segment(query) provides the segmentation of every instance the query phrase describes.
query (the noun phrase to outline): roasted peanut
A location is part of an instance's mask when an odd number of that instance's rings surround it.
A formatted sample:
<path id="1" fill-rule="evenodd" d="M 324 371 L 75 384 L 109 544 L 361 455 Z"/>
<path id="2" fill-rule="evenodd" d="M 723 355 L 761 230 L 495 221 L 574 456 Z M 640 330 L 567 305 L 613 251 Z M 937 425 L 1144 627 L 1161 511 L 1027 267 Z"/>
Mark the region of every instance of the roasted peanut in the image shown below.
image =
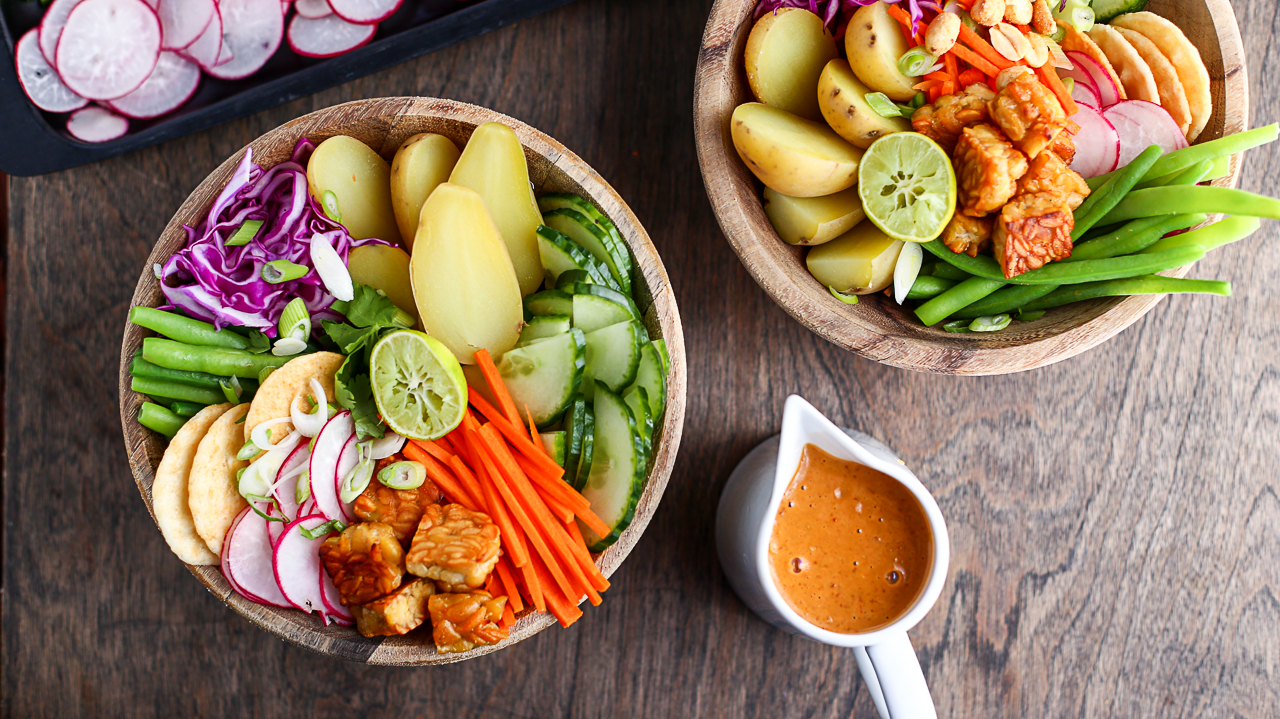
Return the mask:
<path id="1" fill-rule="evenodd" d="M 970 15 L 976 23 L 988 27 L 994 26 L 1004 18 L 1006 10 L 1006 0 L 976 0 L 970 10 Z"/>
<path id="2" fill-rule="evenodd" d="M 940 57 L 951 50 L 957 40 L 961 23 L 959 16 L 954 13 L 945 12 L 940 14 L 929 24 L 925 39 L 925 49 L 935 57 Z"/>
<path id="3" fill-rule="evenodd" d="M 1026 25 L 1030 23 L 1032 19 L 1032 0 L 1006 0 L 1004 15 L 1004 20 L 1008 23 L 1016 25 Z"/>
<path id="4" fill-rule="evenodd" d="M 1029 50 L 1029 43 L 1026 37 L 1018 29 L 1007 23 L 1000 23 L 990 29 L 990 41 L 994 49 L 1007 59 L 1014 62 L 1023 59 Z"/>
<path id="5" fill-rule="evenodd" d="M 1048 62 L 1050 54 L 1048 47 L 1042 35 L 1033 33 L 1027 36 L 1028 46 L 1028 50 L 1024 58 L 1030 67 L 1037 68 L 1041 67 Z"/>
<path id="6" fill-rule="evenodd" d="M 1056 32 L 1057 26 L 1051 11 L 1048 0 L 1034 0 L 1032 8 L 1033 8 L 1032 20 L 1031 25 L 1036 32 L 1046 35 L 1050 35 Z"/>

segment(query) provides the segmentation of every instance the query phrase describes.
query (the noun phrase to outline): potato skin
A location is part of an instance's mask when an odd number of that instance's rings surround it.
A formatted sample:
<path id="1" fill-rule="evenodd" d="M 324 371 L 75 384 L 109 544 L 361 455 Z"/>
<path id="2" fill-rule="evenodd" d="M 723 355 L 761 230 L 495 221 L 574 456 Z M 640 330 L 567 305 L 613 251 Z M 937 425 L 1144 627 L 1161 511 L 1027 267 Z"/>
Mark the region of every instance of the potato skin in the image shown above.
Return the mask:
<path id="1" fill-rule="evenodd" d="M 882 291 L 892 283 L 895 264 L 905 242 L 890 238 L 870 222 L 862 222 L 840 237 L 810 250 L 806 262 L 811 274 L 821 283 L 843 293 L 868 294 Z"/>
<path id="2" fill-rule="evenodd" d="M 322 208 L 325 191 L 332 191 L 336 197 L 342 223 L 354 239 L 377 238 L 396 244 L 402 243 L 392 207 L 390 187 L 390 168 L 386 161 L 361 141 L 345 135 L 336 135 L 321 142 L 312 153 L 307 165 L 308 186 L 311 195 Z"/>
<path id="3" fill-rule="evenodd" d="M 875 112 L 864 99 L 871 90 L 858 80 L 847 61 L 838 59 L 827 64 L 819 78 L 817 94 L 823 117 L 836 133 L 856 147 L 867 149 L 877 139 L 891 133 L 910 131 L 911 126 L 907 119 L 900 117 L 884 117 Z"/>
<path id="4" fill-rule="evenodd" d="M 747 103 L 736 108 L 731 119 L 731 135 L 738 154 L 750 170 L 767 186 L 785 195 L 796 197 L 815 197 L 833 194 L 852 186 L 857 182 L 857 169 L 863 152 L 843 140 L 825 124 L 810 121 L 785 111 L 758 103 Z"/>
<path id="5" fill-rule="evenodd" d="M 864 219 L 865 215 L 856 187 L 828 196 L 812 198 L 796 198 L 783 195 L 766 186 L 764 192 L 765 212 L 779 237 L 788 244 L 806 246 L 824 244 L 845 233 Z"/>
<path id="6" fill-rule="evenodd" d="M 757 100 L 815 121 L 822 120 L 816 93 L 818 77 L 826 63 L 838 56 L 836 42 L 819 17 L 811 12 L 798 8 L 782 8 L 760 18 L 753 27 L 746 44 L 744 62 L 749 84 Z"/>
<path id="7" fill-rule="evenodd" d="M 897 68 L 897 60 L 909 49 L 898 25 L 888 13 L 884 3 L 877 2 L 861 8 L 853 15 L 846 30 L 845 47 L 851 68 L 861 82 L 873 91 L 883 92 L 892 99 L 899 102 L 910 100 L 917 92 L 912 87 L 917 81 L 902 74 Z"/>
<path id="8" fill-rule="evenodd" d="M 418 319 L 418 313 L 413 294 L 410 276 L 410 257 L 405 251 L 397 247 L 378 245 L 365 245 L 351 250 L 348 259 L 348 267 L 352 280 L 381 291 L 398 307 Z"/>
<path id="9" fill-rule="evenodd" d="M 412 250 L 412 245 L 422 204 L 438 185 L 447 181 L 461 153 L 455 144 L 448 138 L 434 133 L 420 133 L 407 139 L 397 151 L 391 165 L 390 187 L 393 210 L 398 228 L 408 250 Z"/>

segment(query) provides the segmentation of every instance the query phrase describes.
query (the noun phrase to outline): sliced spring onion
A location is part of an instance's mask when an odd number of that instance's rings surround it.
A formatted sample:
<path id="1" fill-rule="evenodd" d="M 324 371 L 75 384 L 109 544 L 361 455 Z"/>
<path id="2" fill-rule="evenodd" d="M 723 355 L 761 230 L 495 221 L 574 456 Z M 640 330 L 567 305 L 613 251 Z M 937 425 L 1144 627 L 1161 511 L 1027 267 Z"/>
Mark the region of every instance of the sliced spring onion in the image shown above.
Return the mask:
<path id="1" fill-rule="evenodd" d="M 379 481 L 384 485 L 392 489 L 401 490 L 414 489 L 423 485 L 426 478 L 426 473 L 424 465 L 415 461 L 400 461 L 384 467 L 377 475 Z"/>
<path id="2" fill-rule="evenodd" d="M 233 404 L 239 404 L 243 393 L 243 388 L 238 377 L 232 377 L 220 380 L 219 385 L 227 401 Z"/>
<path id="3" fill-rule="evenodd" d="M 274 367 L 268 366 L 262 368 L 259 372 L 257 377 L 260 387 L 276 368 Z"/>
<path id="4" fill-rule="evenodd" d="M 163 269 L 161 263 L 153 263 L 153 272 L 156 279 L 162 279 Z"/>
<path id="5" fill-rule="evenodd" d="M 1075 67 L 1058 43 L 1065 37 L 1065 30 L 1060 23 L 1055 34 L 1047 36 L 1043 36 L 1050 53 L 1050 63 L 1053 67 L 1067 70 L 1071 70 Z"/>
<path id="6" fill-rule="evenodd" d="M 233 247 L 246 245 L 254 238 L 264 223 L 264 220 L 245 220 L 232 236 L 225 242 L 225 246 Z"/>
<path id="7" fill-rule="evenodd" d="M 1070 20 L 1075 28 L 1081 32 L 1088 32 L 1094 26 L 1096 19 L 1095 10 L 1087 5 L 1073 7 L 1070 11 Z"/>
<path id="8" fill-rule="evenodd" d="M 273 356 L 286 357 L 296 355 L 304 351 L 307 347 L 306 342 L 295 337 L 284 337 L 277 340 L 273 345 L 272 352 Z"/>
<path id="9" fill-rule="evenodd" d="M 282 465 L 301 439 L 301 435 L 293 431 L 285 440 L 271 448 L 267 453 L 249 465 L 238 479 L 238 490 L 241 495 L 248 498 L 252 495 L 266 496 L 271 493 Z M 259 447 L 263 445 L 254 444 Z"/>
<path id="10" fill-rule="evenodd" d="M 382 438 L 373 440 L 370 449 L 370 455 L 372 459 L 379 460 L 387 458 L 399 452 L 403 447 L 406 441 L 404 437 L 399 435 L 393 431 L 387 430 Z"/>
<path id="11" fill-rule="evenodd" d="M 299 476 L 295 489 L 295 502 L 300 505 L 307 501 L 311 495 L 310 478 L 308 470 L 304 470 Z"/>
<path id="12" fill-rule="evenodd" d="M 236 454 L 236 459 L 240 461 L 249 461 L 258 455 L 261 450 L 251 441 L 247 441 Z"/>
<path id="13" fill-rule="evenodd" d="M 354 299 L 354 286 L 349 272 L 345 263 L 324 234 L 316 233 L 312 238 L 310 245 L 310 259 L 325 287 L 336 299 L 349 302 Z"/>
<path id="14" fill-rule="evenodd" d="M 281 316 L 278 327 L 280 337 L 296 337 L 305 341 L 311 335 L 312 329 L 311 318 L 304 301 L 300 298 L 294 298 L 286 306 Z M 294 334 L 300 332 L 300 336 Z"/>
<path id="15" fill-rule="evenodd" d="M 310 530 L 304 527 L 300 528 L 300 532 L 306 539 L 313 540 L 323 537 L 334 532 L 341 532 L 345 530 L 347 526 L 342 521 L 334 519 L 324 523 Z"/>
<path id="16" fill-rule="evenodd" d="M 938 59 L 925 50 L 923 46 L 915 46 L 905 53 L 897 60 L 897 68 L 904 75 L 910 77 L 918 77 L 927 74 L 936 63 Z"/>
<path id="17" fill-rule="evenodd" d="M 357 463 L 342 479 L 340 487 L 340 498 L 342 502 L 347 503 L 353 502 L 367 487 L 373 476 L 375 463 L 369 456 L 370 442 L 366 441 L 358 444 L 359 459 Z"/>
<path id="18" fill-rule="evenodd" d="M 969 29 L 974 31 L 978 31 L 978 23 L 973 18 L 971 14 L 967 11 L 962 10 L 958 14 L 963 25 Z"/>
<path id="19" fill-rule="evenodd" d="M 270 436 L 270 428 L 278 424 L 289 423 L 292 417 L 286 416 L 267 420 L 260 423 L 254 427 L 250 435 L 250 441 L 258 447 L 262 449 L 270 450 L 275 449 L 278 445 L 272 442 Z"/>
<path id="20" fill-rule="evenodd" d="M 1009 326 L 1012 320 L 1009 314 L 1001 314 L 999 315 L 979 317 L 973 320 L 969 325 L 969 329 L 974 332 L 993 332 L 1002 330 Z"/>
<path id="21" fill-rule="evenodd" d="M 917 92 L 915 96 L 913 96 L 910 102 L 913 108 L 918 109 L 926 104 L 927 99 L 924 92 Z"/>
<path id="22" fill-rule="evenodd" d="M 342 216 L 338 204 L 338 200 L 336 194 L 331 190 L 326 190 L 322 196 L 322 207 L 325 215 L 334 221 L 340 224 L 342 220 Z"/>
<path id="23" fill-rule="evenodd" d="M 965 333 L 970 332 L 970 321 L 966 320 L 955 320 L 957 321 L 948 322 L 941 327 L 947 332 L 954 333 Z"/>
<path id="24" fill-rule="evenodd" d="M 1071 77 L 1060 78 L 1062 83 L 1068 94 L 1072 93 L 1074 89 L 1075 80 Z"/>
<path id="25" fill-rule="evenodd" d="M 278 284 L 303 278 L 309 271 L 308 267 L 281 259 L 267 262 L 262 266 L 260 273 L 264 281 L 273 284 Z"/>
<path id="26" fill-rule="evenodd" d="M 898 106 L 886 95 L 880 92 L 873 92 L 865 94 L 864 99 L 874 112 L 883 117 L 901 117 L 903 113 Z"/>
<path id="27" fill-rule="evenodd" d="M 304 436 L 313 438 L 319 434 L 324 425 L 328 420 L 331 413 L 327 411 L 322 411 L 321 408 L 327 408 L 327 398 L 324 388 L 317 379 L 311 378 L 310 383 L 314 401 L 313 409 L 309 411 L 304 410 L 301 404 L 302 397 L 295 398 L 290 409 L 290 418 L 296 430 Z"/>
<path id="28" fill-rule="evenodd" d="M 923 257 L 923 251 L 919 244 L 914 242 L 907 242 L 903 246 L 895 265 L 893 280 L 894 292 L 894 299 L 899 305 L 903 303 L 920 273 Z"/>
<path id="29" fill-rule="evenodd" d="M 858 303 L 858 295 L 845 294 L 838 291 L 831 286 L 828 287 L 828 288 L 833 297 L 846 304 L 853 305 Z"/>
<path id="30" fill-rule="evenodd" d="M 258 515 L 268 521 L 281 522 L 286 522 L 277 500 L 272 497 L 250 494 L 244 495 L 249 504 L 250 508 Z M 266 502 L 269 508 L 273 508 L 280 513 L 279 516 L 268 514 L 258 508 L 257 502 Z"/>

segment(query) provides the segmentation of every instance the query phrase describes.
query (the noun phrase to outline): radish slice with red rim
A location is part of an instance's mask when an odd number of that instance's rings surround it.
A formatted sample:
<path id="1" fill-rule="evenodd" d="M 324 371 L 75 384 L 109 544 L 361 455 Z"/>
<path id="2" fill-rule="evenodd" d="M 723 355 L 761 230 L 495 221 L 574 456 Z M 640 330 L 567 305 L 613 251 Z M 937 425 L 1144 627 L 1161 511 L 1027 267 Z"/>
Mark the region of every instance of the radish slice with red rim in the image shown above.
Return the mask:
<path id="1" fill-rule="evenodd" d="M 273 523 L 259 515 L 250 508 L 246 508 L 228 533 L 224 546 L 225 566 L 241 593 L 257 602 L 273 606 L 286 607 L 291 606 L 276 584 L 273 566 L 274 554 L 269 534 L 268 525 Z"/>
<path id="2" fill-rule="evenodd" d="M 279 0 L 222 0 L 219 4 L 223 29 L 224 53 L 229 54 L 230 60 L 205 69 L 212 75 L 221 79 L 239 79 L 249 76 L 261 68 L 278 49 L 284 34 L 284 18 Z"/>
<path id="3" fill-rule="evenodd" d="M 379 22 L 389 17 L 400 7 L 402 0 L 329 0 L 329 4 L 337 15 L 351 23 L 362 24 L 370 24 Z"/>
<path id="4" fill-rule="evenodd" d="M 364 25 L 347 22 L 334 13 L 319 19 L 309 19 L 297 14 L 291 20 L 288 31 L 288 41 L 291 48 L 297 53 L 306 57 L 325 58 L 340 55 L 363 45 L 372 39 L 377 29 L 377 25 Z"/>
<path id="5" fill-rule="evenodd" d="M 100 143 L 116 139 L 127 133 L 129 125 L 127 119 L 103 107 L 96 105 L 90 105 L 72 113 L 67 122 L 67 130 L 75 138 L 83 142 Z"/>
<path id="6" fill-rule="evenodd" d="M 216 10 L 215 0 L 160 0 L 155 7 L 162 27 L 162 50 L 177 50 L 187 48 L 201 35 L 211 22 Z"/>
<path id="7" fill-rule="evenodd" d="M 84 0 L 71 11 L 58 42 L 55 65 L 63 81 L 71 90 L 84 97 L 96 100 L 110 100 L 118 98 L 138 88 L 152 74 L 160 54 L 161 28 L 155 12 L 141 0 Z"/>
<path id="8" fill-rule="evenodd" d="M 304 443 L 295 448 L 282 465 L 273 484 L 272 495 L 277 501 L 284 516 L 290 520 L 300 516 L 296 492 L 298 479 L 309 466 L 310 452 L 308 445 Z"/>
<path id="9" fill-rule="evenodd" d="M 1071 93 L 1072 98 L 1079 104 L 1086 105 L 1094 109 L 1101 109 L 1101 100 L 1099 94 L 1091 85 L 1081 82 L 1076 82 Z"/>
<path id="10" fill-rule="evenodd" d="M 1188 143 L 1180 128 L 1165 109 L 1154 103 L 1141 100 L 1127 100 L 1105 109 L 1102 114 L 1115 128 L 1119 136 L 1120 148 L 1117 167 L 1125 166 L 1150 145 L 1159 145 L 1166 153 L 1187 147 Z"/>
<path id="11" fill-rule="evenodd" d="M 39 26 L 39 48 L 48 63 L 56 68 L 56 51 L 59 38 L 70 13 L 82 0 L 53 0 L 44 13 Z"/>
<path id="12" fill-rule="evenodd" d="M 310 19 L 318 19 L 334 14 L 327 0 L 296 0 L 294 6 L 299 16 Z"/>
<path id="13" fill-rule="evenodd" d="M 348 609 L 341 604 L 341 598 L 336 586 L 326 570 L 321 565 L 318 577 L 321 591 L 321 597 L 329 616 L 333 618 L 336 623 L 349 626 L 354 622 L 354 617 Z"/>
<path id="14" fill-rule="evenodd" d="M 340 518 L 347 522 L 354 522 L 355 518 L 352 509 L 352 504 L 341 501 L 343 486 L 343 481 L 359 462 L 359 454 L 356 436 L 353 432 L 344 446 L 336 465 L 333 484 L 339 499 L 339 505 L 343 514 Z"/>
<path id="15" fill-rule="evenodd" d="M 174 52 L 162 52 L 153 74 L 138 89 L 121 98 L 107 103 L 113 110 L 135 119 L 149 119 L 168 113 L 182 105 L 195 93 L 200 81 L 201 71 L 198 65 Z"/>
<path id="16" fill-rule="evenodd" d="M 1074 70 L 1061 70 L 1060 75 L 1066 77 L 1072 77 L 1078 82 L 1085 78 L 1094 90 L 1098 92 L 1101 103 L 1104 108 L 1114 104 L 1121 100 L 1119 87 L 1108 72 L 1097 61 L 1081 52 L 1069 51 L 1065 54 L 1073 64 Z"/>
<path id="17" fill-rule="evenodd" d="M 281 594 L 292 606 L 307 612 L 325 610 L 321 586 L 316 580 L 317 572 L 323 572 L 319 555 L 319 546 L 324 537 L 309 539 L 302 534 L 302 529 L 313 530 L 329 521 L 322 516 L 315 515 L 295 520 L 286 527 L 274 546 L 272 563 L 275 580 Z"/>
<path id="18" fill-rule="evenodd" d="M 180 53 L 204 69 L 215 66 L 218 62 L 220 53 L 222 49 L 222 23 L 220 13 L 216 7 L 209 24 L 197 39 Z"/>
<path id="19" fill-rule="evenodd" d="M 334 415 L 316 437 L 312 448 L 309 467 L 311 492 L 318 513 L 328 519 L 336 519 L 345 520 L 348 514 L 339 498 L 334 478 L 342 452 L 349 439 L 354 438 L 354 422 L 349 411 L 343 411 Z"/>
<path id="20" fill-rule="evenodd" d="M 244 590 L 237 582 L 228 565 L 228 553 L 223 550 L 220 560 L 220 568 L 224 577 L 231 586 L 233 590 L 250 600 L 259 603 L 263 603 L 261 598 Z M 252 513 L 246 507 L 233 521 L 227 532 L 227 536 L 231 536 L 236 530 L 241 520 L 245 517 L 246 513 Z M 224 545 L 224 549 L 227 545 L 225 541 Z"/>
<path id="21" fill-rule="evenodd" d="M 32 29 L 22 36 L 15 47 L 15 61 L 18 79 L 27 97 L 40 109 L 50 112 L 69 112 L 85 106 L 89 102 L 66 87 L 54 69 L 46 60 L 39 48 L 38 30 Z"/>
<path id="22" fill-rule="evenodd" d="M 1072 118 L 1081 128 L 1075 137 L 1076 152 L 1070 167 L 1085 178 L 1097 176 L 1114 170 L 1119 159 L 1121 142 L 1117 129 L 1098 111 L 1082 104 Z"/>

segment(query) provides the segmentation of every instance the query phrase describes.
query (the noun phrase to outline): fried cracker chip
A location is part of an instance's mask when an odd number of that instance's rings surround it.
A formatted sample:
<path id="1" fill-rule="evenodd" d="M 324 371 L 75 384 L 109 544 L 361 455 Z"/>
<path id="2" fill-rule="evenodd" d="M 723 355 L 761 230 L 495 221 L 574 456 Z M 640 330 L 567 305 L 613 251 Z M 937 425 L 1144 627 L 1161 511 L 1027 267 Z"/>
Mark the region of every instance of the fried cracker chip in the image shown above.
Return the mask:
<path id="1" fill-rule="evenodd" d="M 192 463 L 188 484 L 188 501 L 195 529 L 210 551 L 220 556 L 223 540 L 234 519 L 248 505 L 238 491 L 238 471 L 250 464 L 235 457 L 244 443 L 243 431 L 237 422 L 249 411 L 249 404 L 245 403 L 227 410 L 211 424 L 201 440 Z"/>
<path id="2" fill-rule="evenodd" d="M 243 439 L 247 441 L 254 427 L 267 420 L 290 416 L 290 408 L 295 398 L 304 398 L 303 407 L 309 409 L 304 397 L 312 393 L 309 385 L 312 378 L 317 379 L 325 391 L 327 400 L 335 403 L 335 375 L 345 359 L 343 355 L 331 352 L 319 352 L 295 358 L 271 373 L 255 393 L 243 429 Z M 292 423 L 282 423 L 271 427 L 272 442 L 278 441 L 292 430 Z"/>
<path id="3" fill-rule="evenodd" d="M 1064 51 L 1080 52 L 1090 57 L 1099 63 L 1109 75 L 1119 90 L 1120 100 L 1128 99 L 1125 89 L 1109 60 L 1099 46 L 1087 35 L 1078 31 L 1069 23 L 1059 20 L 1059 24 L 1064 28 L 1065 36 L 1060 45 Z"/>
<path id="4" fill-rule="evenodd" d="M 1192 120 L 1186 94 L 1175 68 L 1151 41 L 1141 34 L 1123 27 L 1115 27 L 1114 30 L 1124 37 L 1148 65 L 1159 91 L 1159 103 L 1178 124 L 1184 135 L 1188 132 Z"/>
<path id="5" fill-rule="evenodd" d="M 1158 104 L 1160 100 L 1159 89 L 1148 65 L 1129 42 L 1114 29 L 1104 24 L 1097 24 L 1087 33 L 1103 51 L 1120 79 L 1128 98 L 1148 101 Z"/>
<path id="6" fill-rule="evenodd" d="M 1153 43 L 1175 68 L 1187 98 L 1191 119 L 1187 137 L 1189 142 L 1194 141 L 1206 126 L 1213 112 L 1209 73 L 1197 49 L 1177 26 L 1168 20 L 1150 12 L 1143 11 L 1121 15 L 1113 19 L 1111 25 L 1121 27 L 1140 33 Z"/>
<path id="7" fill-rule="evenodd" d="M 210 565 L 219 563 L 219 556 L 211 552 L 196 530 L 188 499 L 188 481 L 198 446 L 210 426 L 233 405 L 227 403 L 206 407 L 186 421 L 170 442 L 156 471 L 152 489 L 152 509 L 163 536 L 173 552 L 185 563 L 195 565 Z"/>

